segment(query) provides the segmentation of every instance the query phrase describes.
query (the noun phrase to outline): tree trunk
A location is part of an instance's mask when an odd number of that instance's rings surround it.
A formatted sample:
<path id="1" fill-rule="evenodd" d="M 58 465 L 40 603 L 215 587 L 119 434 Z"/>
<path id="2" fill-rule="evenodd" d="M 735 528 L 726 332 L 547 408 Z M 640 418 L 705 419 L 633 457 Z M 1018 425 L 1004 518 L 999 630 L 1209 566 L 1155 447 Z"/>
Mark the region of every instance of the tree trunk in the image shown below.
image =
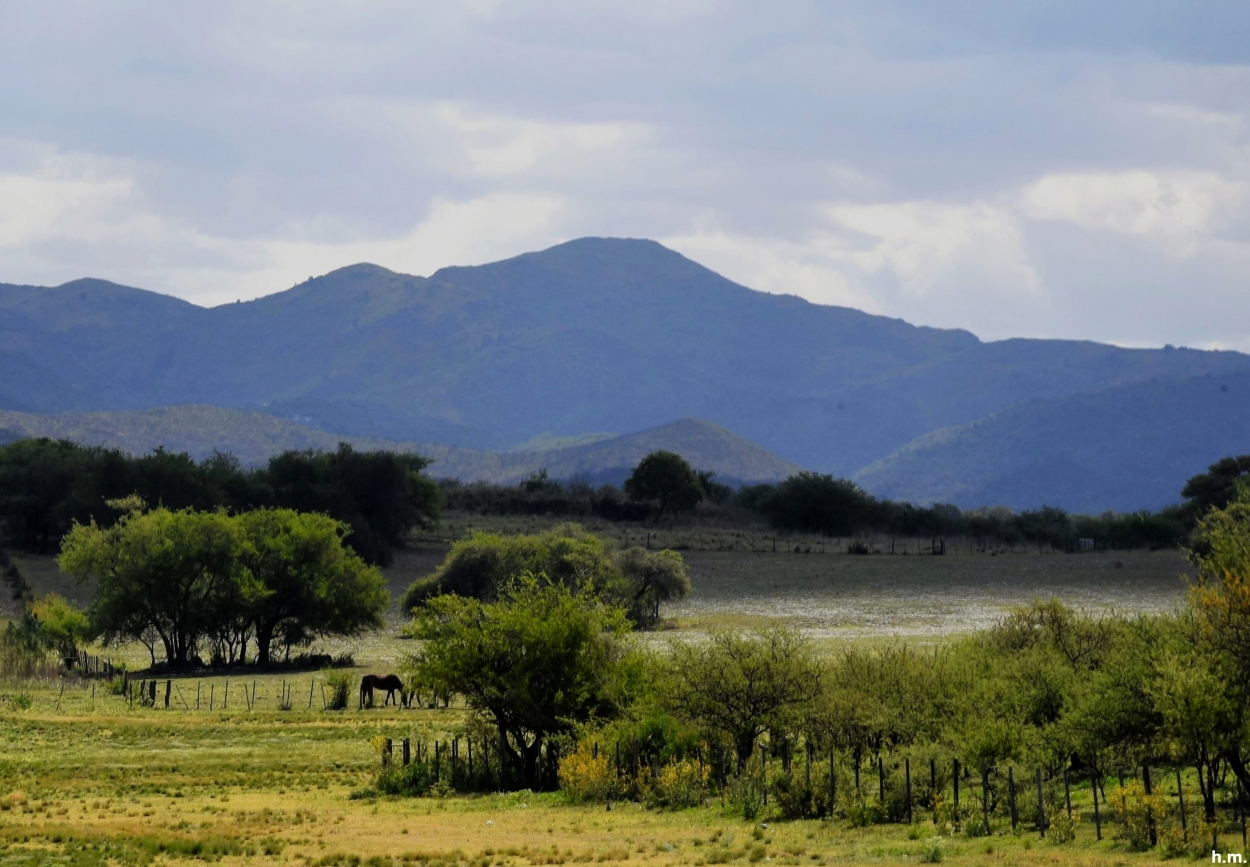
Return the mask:
<path id="1" fill-rule="evenodd" d="M 256 626 L 257 662 L 258 666 L 263 666 L 268 665 L 270 661 L 271 647 L 274 628 L 272 625 L 263 625 L 259 623 Z"/>

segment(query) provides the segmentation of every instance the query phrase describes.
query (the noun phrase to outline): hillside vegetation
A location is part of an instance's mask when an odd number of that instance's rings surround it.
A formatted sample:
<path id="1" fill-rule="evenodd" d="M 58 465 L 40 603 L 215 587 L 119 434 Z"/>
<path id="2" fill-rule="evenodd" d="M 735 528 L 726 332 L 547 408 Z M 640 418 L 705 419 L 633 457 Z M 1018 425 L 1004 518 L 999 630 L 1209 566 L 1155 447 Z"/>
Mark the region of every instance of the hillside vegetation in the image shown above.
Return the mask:
<path id="1" fill-rule="evenodd" d="M 1241 373 L 1137 383 L 1093 393 L 1016 405 L 969 423 L 932 432 L 855 474 L 855 481 L 879 495 L 918 503 L 949 502 L 967 509 L 993 503 L 1019 509 L 1034 507 L 1037 503 L 1062 504 L 1074 512 L 1127 511 L 1162 508 L 1176 502 L 1178 482 L 1213 460 L 1210 453 L 1235 454 L 1246 450 L 1250 420 L 1250 378 Z"/>
<path id="2" fill-rule="evenodd" d="M 329 451 L 345 440 L 358 449 L 419 453 L 432 461 L 430 473 L 433 477 L 512 484 L 544 469 L 554 478 L 582 477 L 594 483 L 620 483 L 643 456 L 660 448 L 678 452 L 693 464 L 734 482 L 779 481 L 800 468 L 719 426 L 696 419 L 687 419 L 630 435 L 592 437 L 589 442 L 540 439 L 526 448 L 508 452 L 486 452 L 429 443 L 338 435 L 263 413 L 193 405 L 131 411 L 42 415 L 0 410 L 0 444 L 23 437 L 67 439 L 86 445 L 120 449 L 138 456 L 160 447 L 202 460 L 217 452 L 230 452 L 245 466 L 259 466 L 283 451 L 311 449 Z"/>

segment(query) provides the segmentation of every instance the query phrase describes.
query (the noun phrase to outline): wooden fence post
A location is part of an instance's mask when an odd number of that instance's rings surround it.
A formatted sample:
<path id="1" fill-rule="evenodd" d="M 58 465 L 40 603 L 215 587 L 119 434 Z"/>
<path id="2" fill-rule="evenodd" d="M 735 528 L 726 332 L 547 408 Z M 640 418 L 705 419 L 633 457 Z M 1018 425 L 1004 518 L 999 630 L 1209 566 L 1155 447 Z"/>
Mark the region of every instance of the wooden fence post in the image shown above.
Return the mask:
<path id="1" fill-rule="evenodd" d="M 1155 825 L 1153 812 L 1147 809 L 1147 814 L 1149 837 L 1151 847 L 1157 846 L 1157 831 Z M 1149 766 L 1143 762 L 1142 767 L 1144 791 L 1147 797 L 1152 796 L 1152 785 L 1149 770 Z"/>
<path id="2" fill-rule="evenodd" d="M 810 797 L 811 789 L 811 768 L 813 757 L 813 748 L 810 739 L 805 739 L 805 782 L 806 790 L 809 794 L 808 797 Z"/>
<path id="3" fill-rule="evenodd" d="M 836 785 L 836 749 L 831 745 L 829 757 L 829 773 L 830 795 L 830 819 L 834 816 L 836 805 L 837 788 Z"/>
<path id="4" fill-rule="evenodd" d="M 879 805 L 885 806 L 885 780 L 883 758 L 878 753 L 878 769 L 879 795 Z"/>
<path id="5" fill-rule="evenodd" d="M 905 773 L 906 807 L 907 823 L 912 824 L 913 822 L 912 791 L 911 787 L 910 758 L 906 757 L 904 763 Z"/>
<path id="6" fill-rule="evenodd" d="M 1072 820 L 1072 813 L 1069 768 L 1065 767 L 1063 776 L 1064 782 L 1066 811 L 1069 822 Z"/>
<path id="7" fill-rule="evenodd" d="M 762 779 L 763 805 L 766 807 L 768 803 L 768 759 L 769 753 L 767 745 L 761 745 L 762 757 Z"/>
<path id="8" fill-rule="evenodd" d="M 403 738 L 401 742 L 402 760 L 403 767 L 407 767 L 411 762 L 411 742 L 409 738 Z"/>
<path id="9" fill-rule="evenodd" d="M 956 757 L 953 761 L 953 795 L 954 823 L 956 827 L 960 824 L 959 810 L 959 799 L 960 765 L 959 761 Z"/>
<path id="10" fill-rule="evenodd" d="M 1177 793 L 1179 805 L 1180 817 L 1183 832 L 1187 831 L 1187 820 L 1183 789 L 1181 769 L 1179 764 L 1176 768 Z"/>
<path id="11" fill-rule="evenodd" d="M 1017 830 L 1018 822 L 1018 816 L 1016 796 L 1014 780 L 1014 769 L 1009 766 L 1008 771 L 1008 785 L 1009 805 L 1013 831 Z"/>
<path id="12" fill-rule="evenodd" d="M 985 831 L 988 837 L 991 833 L 991 829 L 989 815 L 989 800 L 988 785 L 989 771 L 988 767 L 983 765 L 981 769 L 982 785 L 983 811 L 983 815 Z"/>
<path id="13" fill-rule="evenodd" d="M 1093 795 L 1094 814 L 1096 829 L 1096 840 L 1102 841 L 1101 824 L 1101 819 L 1099 805 L 1099 777 L 1097 769 L 1096 762 L 1091 764 L 1091 780 Z"/>

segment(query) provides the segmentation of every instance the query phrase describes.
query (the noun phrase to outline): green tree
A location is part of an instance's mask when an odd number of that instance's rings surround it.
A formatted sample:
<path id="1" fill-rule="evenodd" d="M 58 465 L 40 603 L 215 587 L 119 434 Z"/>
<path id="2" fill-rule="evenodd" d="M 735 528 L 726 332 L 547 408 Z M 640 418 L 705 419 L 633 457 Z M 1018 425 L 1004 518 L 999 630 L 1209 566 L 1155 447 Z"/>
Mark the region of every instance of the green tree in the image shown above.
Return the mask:
<path id="1" fill-rule="evenodd" d="M 675 601 L 686 597 L 691 591 L 690 578 L 683 559 L 678 552 L 667 550 L 653 552 L 639 547 L 632 547 L 617 553 L 612 560 L 620 575 L 619 589 L 614 585 L 609 588 L 609 595 L 625 604 L 630 621 L 646 629 L 654 626 L 660 621 L 660 603 Z"/>
<path id="2" fill-rule="evenodd" d="M 237 518 L 247 542 L 241 553 L 241 594 L 256 642 L 258 664 L 269 664 L 275 640 L 289 652 L 290 646 L 308 643 L 314 636 L 355 635 L 363 631 L 380 627 L 389 599 L 383 576 L 343 544 L 348 527 L 326 516 L 292 511 L 263 509 L 244 513 Z"/>
<path id="3" fill-rule="evenodd" d="M 848 536 L 862 527 L 875 525 L 876 502 L 851 481 L 809 472 L 802 472 L 790 477 L 764 494 L 759 507 L 773 526 L 782 529 L 823 534 L 833 536 Z"/>
<path id="4" fill-rule="evenodd" d="M 453 594 L 492 602 L 501 589 L 525 574 L 543 574 L 550 580 L 575 590 L 587 588 L 603 589 L 613 582 L 615 568 L 603 540 L 575 524 L 565 524 L 540 534 L 507 536 L 479 533 L 457 542 L 434 574 L 413 583 L 405 594 L 404 607 L 409 611 L 436 595 Z"/>
<path id="5" fill-rule="evenodd" d="M 240 525 L 223 512 L 172 511 L 164 508 L 143 511 L 141 502 L 134 500 L 125 505 L 125 514 L 113 527 L 102 528 L 94 522 L 75 525 L 64 538 L 57 562 L 62 570 L 80 580 L 92 575 L 97 581 L 96 595 L 88 611 L 94 631 L 106 642 L 137 639 L 147 646 L 155 664 L 155 645 L 159 643 L 171 668 L 186 668 L 193 660 L 202 637 L 210 630 L 219 597 L 237 588 L 240 555 L 246 540 Z"/>
<path id="6" fill-rule="evenodd" d="M 662 687 L 666 703 L 679 718 L 729 736 L 735 745 L 739 766 L 744 767 L 754 750 L 757 739 L 768 730 L 783 736 L 821 691 L 822 669 L 808 641 L 795 631 L 779 628 L 744 634 L 715 630 L 704 643 L 673 642 L 669 675 Z"/>
<path id="7" fill-rule="evenodd" d="M 522 786 L 535 787 L 539 782 L 539 758 L 544 741 L 552 735 L 571 731 L 578 723 L 613 713 L 612 682 L 627 653 L 619 638 L 629 628 L 623 610 L 603 604 L 595 594 L 576 591 L 561 583 L 528 575 L 500 589 L 497 600 L 489 603 L 453 595 L 435 597 L 419 612 L 409 633 L 425 643 L 412 660 L 413 676 L 433 691 L 462 695 L 469 707 L 498 727 L 510 768 L 520 772 Z"/>
<path id="8" fill-rule="evenodd" d="M 388 565 L 412 528 L 434 526 L 441 515 L 442 493 L 435 483 L 420 473 L 430 462 L 419 455 L 381 451 L 358 452 L 343 442 L 335 452 L 286 452 L 271 459 L 263 478 L 273 490 L 273 504 L 305 512 L 322 512 L 351 526 L 350 544 L 369 564 Z"/>
<path id="9" fill-rule="evenodd" d="M 30 605 L 30 611 L 39 624 L 39 628 L 48 643 L 62 659 L 74 657 L 78 651 L 78 647 L 89 639 L 91 633 L 89 620 L 85 613 L 74 606 L 63 597 L 57 594 L 48 594 L 37 599 Z"/>
<path id="10" fill-rule="evenodd" d="M 540 534 L 507 536 L 480 533 L 456 543 L 434 575 L 419 579 L 408 588 L 402 605 L 409 612 L 436 595 L 453 594 L 493 602 L 500 590 L 526 574 L 539 574 L 576 592 L 591 591 L 601 594 L 606 602 L 624 608 L 629 618 L 637 627 L 648 628 L 658 623 L 661 604 L 686 597 L 692 586 L 681 554 L 673 551 L 647 551 L 639 547 L 613 552 L 603 540 L 576 524 L 565 524 Z"/>
<path id="11" fill-rule="evenodd" d="M 704 490 L 698 475 L 684 458 L 673 452 L 659 450 L 649 454 L 640 461 L 624 484 L 624 491 L 635 501 L 655 503 L 657 508 L 655 518 L 657 523 L 665 513 L 692 511 L 704 497 Z"/>

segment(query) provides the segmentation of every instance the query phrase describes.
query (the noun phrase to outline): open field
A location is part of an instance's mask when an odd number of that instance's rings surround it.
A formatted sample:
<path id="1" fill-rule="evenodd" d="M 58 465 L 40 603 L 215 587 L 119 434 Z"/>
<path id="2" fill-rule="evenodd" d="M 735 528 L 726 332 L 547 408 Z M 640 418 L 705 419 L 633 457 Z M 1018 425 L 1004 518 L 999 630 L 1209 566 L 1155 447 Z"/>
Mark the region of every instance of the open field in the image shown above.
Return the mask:
<path id="1" fill-rule="evenodd" d="M 768 822 L 767 829 L 734 816 L 715 799 L 701 808 L 675 812 L 653 811 L 625 802 L 612 809 L 567 803 L 561 795 L 521 793 L 440 799 L 352 798 L 370 784 L 379 759 L 371 737 L 444 736 L 462 722 L 458 710 L 308 711 L 298 696 L 307 692 L 308 676 L 296 680 L 294 711 L 275 710 L 279 678 L 257 677 L 258 700 L 250 712 L 235 692 L 228 710 L 130 709 L 120 697 L 98 695 L 93 705 L 88 687 L 72 686 L 60 698 L 51 684 L 33 690 L 31 708 L 17 711 L 10 700 L 0 704 L 0 864 L 126 864 L 199 858 L 236 863 L 351 864 L 353 856 L 371 864 L 417 863 L 479 867 L 520 867 L 566 863 L 676 865 L 767 862 L 789 865 L 916 863 L 937 832 L 925 815 L 914 824 L 853 828 L 839 821 Z M 1054 844 L 999 820 L 994 837 L 974 839 L 955 834 L 942 842 L 946 861 L 962 864 L 1157 864 L 1158 855 L 1132 853 L 1108 840 L 1095 842 L 1087 787 L 1074 791 L 1075 806 L 1085 816 L 1074 843 Z M 1220 843 L 1230 851 L 1241 851 L 1240 834 L 1228 833 Z M 184 695 L 194 690 L 195 678 L 178 681 Z"/>
<path id="2" fill-rule="evenodd" d="M 714 799 L 701 808 L 669 813 L 621 803 L 612 809 L 568 803 L 559 793 L 411 799 L 363 798 L 379 765 L 375 737 L 447 738 L 460 731 L 465 718 L 460 710 L 324 711 L 320 673 L 237 673 L 175 679 L 169 709 L 136 708 L 98 683 L 74 681 L 0 685 L 0 865 L 157 863 L 198 857 L 223 863 L 412 864 L 470 867 L 520 867 L 565 863 L 675 865 L 777 863 L 787 865 L 916 863 L 939 832 L 925 815 L 913 826 L 852 827 L 840 821 L 747 822 Z M 695 635 L 710 627 L 787 622 L 828 644 L 895 639 L 926 643 L 985 626 L 1012 606 L 1055 596 L 1082 608 L 1157 612 L 1183 599 L 1186 564 L 1181 553 L 1131 551 L 1075 555 L 1029 552 L 974 553 L 966 545 L 943 556 L 919 555 L 920 540 L 907 540 L 909 554 L 847 555 L 843 543 L 732 530 L 652 529 L 610 525 L 595 528 L 623 544 L 679 547 L 688 562 L 695 588 L 691 598 L 666 610 L 673 629 L 657 637 Z M 1073 794 L 1084 819 L 1074 843 L 1056 844 L 1000 823 L 993 838 L 948 837 L 941 843 L 945 861 L 962 864 L 1157 864 L 1159 853 L 1134 853 L 1111 841 L 1095 842 L 1087 785 Z M 432 571 L 473 522 L 454 520 L 439 534 L 419 535 L 385 572 L 394 599 L 411 581 Z M 355 655 L 354 674 L 394 669 L 411 645 L 398 634 L 403 617 L 393 608 L 387 630 L 357 639 L 325 642 L 314 649 Z M 61 575 L 50 558 L 18 558 L 19 568 L 38 592 L 58 592 L 84 605 L 93 590 Z M 491 519 L 476 526 L 507 532 L 542 530 L 555 522 Z M 103 651 L 136 670 L 147 665 L 146 650 L 130 646 Z M 292 710 L 278 708 L 284 680 L 290 684 Z M 1240 834 L 1228 833 L 1220 844 L 1240 852 Z"/>

